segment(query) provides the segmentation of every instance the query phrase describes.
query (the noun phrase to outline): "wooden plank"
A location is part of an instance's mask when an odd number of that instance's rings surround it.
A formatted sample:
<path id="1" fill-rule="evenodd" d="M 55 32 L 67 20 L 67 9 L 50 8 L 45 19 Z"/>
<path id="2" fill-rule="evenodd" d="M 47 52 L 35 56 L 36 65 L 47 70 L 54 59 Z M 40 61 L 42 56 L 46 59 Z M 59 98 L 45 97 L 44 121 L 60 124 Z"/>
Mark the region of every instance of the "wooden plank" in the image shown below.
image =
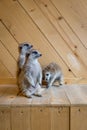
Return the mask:
<path id="1" fill-rule="evenodd" d="M 66 85 L 67 84 L 72 84 L 70 85 L 75 84 L 79 84 L 77 85 L 82 84 L 87 84 L 87 78 L 66 78 L 64 80 Z"/>
<path id="2" fill-rule="evenodd" d="M 51 101 L 50 102 L 52 106 L 69 106 L 70 102 L 69 103 L 68 97 L 67 97 L 65 92 L 63 86 L 57 87 L 59 86 L 54 87 L 54 85 L 51 89 Z"/>
<path id="3" fill-rule="evenodd" d="M 86 66 L 87 64 L 87 58 L 86 60 L 87 54 L 87 50 L 83 45 L 79 39 L 75 34 L 73 31 L 62 16 L 55 7 L 52 3 L 51 1 L 47 0 L 35 0 L 35 1 L 39 7 L 45 15 L 59 32 L 65 41 L 66 41 L 70 48 L 73 52 L 75 54 L 80 57 L 80 59 Z"/>
<path id="4" fill-rule="evenodd" d="M 51 119 L 50 108 L 48 107 L 31 107 L 31 116 L 32 114 L 31 119 L 31 129 L 34 130 L 51 130 Z"/>
<path id="5" fill-rule="evenodd" d="M 17 106 L 15 107 L 19 107 L 22 106 L 20 107 L 27 106 L 31 106 L 32 102 L 32 98 L 28 98 L 20 94 L 18 94 L 16 98 L 12 101 L 11 106 L 13 107 Z"/>
<path id="6" fill-rule="evenodd" d="M 5 91 L 6 93 L 7 87 L 7 86 L 0 85 L 0 98 L 3 94 L 4 96 Z"/>
<path id="7" fill-rule="evenodd" d="M 65 90 L 69 100 L 72 106 L 76 106 L 87 105 L 87 85 L 80 85 L 76 84 L 78 85 L 74 85 L 66 86 L 64 88 Z"/>
<path id="8" fill-rule="evenodd" d="M 11 111 L 9 107 L 1 107 L 0 105 L 0 130 L 11 130 L 11 125 L 10 122 L 11 124 L 10 119 L 10 111 Z"/>
<path id="9" fill-rule="evenodd" d="M 0 106 L 10 106 L 12 101 L 14 100 L 17 95 L 18 91 L 18 89 L 16 85 L 11 85 L 7 86 L 7 88 L 5 92 L 6 93 L 2 93 L 4 94 L 0 97 Z"/>
<path id="10" fill-rule="evenodd" d="M 69 75 L 67 76 L 73 77 L 73 76 L 72 72 L 68 72 L 68 68 L 64 62 L 62 60 L 60 56 L 56 52 L 50 44 L 44 35 L 40 32 L 39 28 L 35 25 L 29 16 L 30 15 L 27 15 L 23 9 L 17 2 L 18 1 L 13 1 L 9 0 L 9 2 L 5 0 L 3 0 L 0 4 L 0 15 L 2 20 L 8 29 L 11 33 L 16 38 L 18 42 L 29 41 L 34 45 L 34 48 L 38 49 L 42 52 L 43 56 L 44 57 L 40 59 L 40 63 L 41 61 L 42 65 L 46 65 L 53 61 L 54 62 L 56 62 L 60 64 L 60 65 L 63 69 L 64 75 Z M 11 25 L 10 27 L 9 29 L 9 25 Z M 32 34 L 31 32 L 33 32 L 33 36 Z M 11 13 L 12 11 L 13 13 L 13 14 Z M 7 16 L 9 17 L 6 17 Z"/>
<path id="11" fill-rule="evenodd" d="M 73 130 L 87 130 L 87 107 L 85 106 L 79 106 L 77 107 L 71 107 L 71 109 L 70 116 L 71 114 L 70 121 L 70 125 L 71 123 L 70 129 Z"/>
<path id="12" fill-rule="evenodd" d="M 11 119 L 12 123 L 11 121 L 12 125 L 12 130 L 31 130 L 30 119 L 31 115 L 30 111 L 30 107 L 12 107 L 11 114 Z M 33 123 L 33 125 L 34 125 L 34 124 Z"/>
<path id="13" fill-rule="evenodd" d="M 11 75 L 15 77 L 16 76 L 17 64 L 16 62 L 6 49 L 0 41 L 0 59 L 2 62 L 7 68 L 11 74 Z"/>
<path id="14" fill-rule="evenodd" d="M 0 78 L 12 77 L 10 76 L 12 76 L 4 65 L 3 65 L 1 61 L 0 62 Z"/>
<path id="15" fill-rule="evenodd" d="M 45 87 L 43 88 L 44 90 L 42 93 L 42 97 L 33 96 L 32 101 L 32 106 L 50 106 L 51 96 L 51 89 L 46 89 Z"/>
<path id="16" fill-rule="evenodd" d="M 18 0 L 21 1 L 22 5 L 34 21 L 36 24 L 40 29 L 48 40 L 49 40 L 51 45 L 55 48 L 58 53 L 65 62 L 71 69 L 76 76 L 87 76 L 86 70 L 86 66 L 83 65 L 79 59 L 79 58 L 76 57 L 76 55 L 74 55 L 67 45 L 66 43 L 62 38 L 59 33 L 52 25 L 49 21 L 47 18 L 46 20 L 46 18 L 37 6 L 33 0 L 30 1 L 26 0 L 22 1 L 24 0 Z M 63 50 L 64 47 L 64 52 Z"/>
<path id="17" fill-rule="evenodd" d="M 17 79 L 12 77 L 11 78 L 5 77 L 7 78 L 3 77 L 5 78 L 1 77 L 0 80 L 0 84 L 7 84 L 5 85 L 10 84 L 17 84 Z M 6 76 L 6 75 L 5 74 L 5 76 Z"/>
<path id="18" fill-rule="evenodd" d="M 10 85 L 12 86 L 8 85 L 10 86 L 2 85 L 0 87 L 0 130 L 11 130 L 11 110 L 10 105 L 12 101 L 12 99 L 13 101 L 17 93 L 17 87 Z"/>
<path id="19" fill-rule="evenodd" d="M 58 106 L 60 107 L 52 107 L 51 110 L 51 129 L 54 130 L 69 130 L 69 107 L 64 107 Z"/>
<path id="20" fill-rule="evenodd" d="M 5 47 L 6 47 L 10 54 L 17 60 L 18 58 L 18 44 L 12 36 L 1 22 L 0 23 L 0 31 L 1 29 L 0 34 L 0 39 Z"/>
<path id="21" fill-rule="evenodd" d="M 66 0 L 67 1 L 63 0 L 59 1 L 61 0 L 51 0 L 59 11 L 60 11 L 62 15 L 67 21 L 74 31 L 79 38 L 87 49 L 87 39 L 86 35 L 87 35 L 86 25 L 85 21 L 87 20 L 86 16 L 87 18 L 86 10 L 87 12 L 87 7 L 85 6 L 87 3 L 87 1 L 85 0 L 79 0 L 81 1 L 77 0 L 76 1 L 70 0 L 72 1 Z"/>

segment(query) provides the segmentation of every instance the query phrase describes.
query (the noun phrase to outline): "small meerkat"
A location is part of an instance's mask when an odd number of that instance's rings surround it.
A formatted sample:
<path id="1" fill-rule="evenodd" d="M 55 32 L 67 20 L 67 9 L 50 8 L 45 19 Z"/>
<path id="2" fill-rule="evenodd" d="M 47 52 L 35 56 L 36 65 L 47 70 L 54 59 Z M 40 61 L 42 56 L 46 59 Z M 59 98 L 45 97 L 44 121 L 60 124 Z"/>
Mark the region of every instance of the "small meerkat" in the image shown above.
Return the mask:
<path id="1" fill-rule="evenodd" d="M 53 85 L 54 82 L 57 81 L 59 82 L 59 85 L 63 85 L 64 83 L 64 77 L 61 69 L 59 65 L 55 63 L 50 63 L 48 66 L 43 69 L 43 80 L 47 82 L 47 88 L 48 88 Z"/>
<path id="2" fill-rule="evenodd" d="M 33 94 L 38 96 L 42 96 L 41 93 L 42 76 L 42 71 L 39 61 L 38 63 L 38 58 L 42 56 L 42 54 L 36 50 L 32 49 L 33 50 L 29 51 L 29 53 L 27 57 L 27 60 L 22 70 L 21 71 L 21 72 L 18 79 L 19 87 L 19 88 L 23 95 L 25 95 L 27 97 L 32 97 Z"/>

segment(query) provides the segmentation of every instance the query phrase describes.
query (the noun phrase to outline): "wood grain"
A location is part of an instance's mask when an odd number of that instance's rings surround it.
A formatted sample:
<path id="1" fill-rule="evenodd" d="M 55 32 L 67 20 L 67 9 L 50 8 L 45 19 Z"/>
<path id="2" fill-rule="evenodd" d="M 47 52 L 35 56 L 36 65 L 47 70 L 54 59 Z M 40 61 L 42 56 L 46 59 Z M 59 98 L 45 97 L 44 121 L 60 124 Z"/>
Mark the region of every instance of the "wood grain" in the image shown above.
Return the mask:
<path id="1" fill-rule="evenodd" d="M 11 109 L 8 107 L 0 107 L 0 130 L 11 130 L 10 117 L 10 113 Z"/>
<path id="2" fill-rule="evenodd" d="M 71 112 L 70 125 L 71 123 L 70 129 L 73 130 L 79 130 L 77 129 L 82 130 L 86 130 L 87 128 L 87 121 L 86 123 L 87 115 L 87 106 L 81 106 L 79 107 L 73 107 L 71 108 Z"/>
<path id="3" fill-rule="evenodd" d="M 39 60 L 42 66 L 43 67 L 47 65 L 51 62 L 55 62 L 59 64 L 60 65 L 64 73 L 65 83 L 73 84 L 71 83 L 87 84 L 87 51 L 87 29 L 86 25 L 87 17 L 87 6 L 86 8 L 87 1 L 85 0 L 70 0 L 72 1 L 66 0 L 66 2 L 63 0 L 16 0 L 1 0 L 0 3 L 0 82 L 3 83 L 16 83 L 14 79 L 15 77 L 16 79 L 17 64 L 18 54 L 19 56 L 18 49 L 18 45 L 23 42 L 32 42 L 30 43 L 34 45 L 34 48 L 39 50 L 43 55 Z M 9 79 L 13 77 L 12 81 Z"/>
<path id="4" fill-rule="evenodd" d="M 30 125 L 30 117 L 31 113 L 30 112 L 30 108 L 28 107 L 29 108 L 23 107 L 12 107 L 11 114 L 11 120 L 12 126 L 12 130 L 22 130 L 26 129 L 27 130 L 31 130 Z"/>
<path id="5" fill-rule="evenodd" d="M 77 0 L 76 1 L 70 0 L 72 1 L 66 0 L 68 1 L 60 0 L 62 1 L 58 0 L 51 0 L 59 11 L 60 11 L 63 16 L 67 21 L 70 26 L 71 26 L 74 31 L 86 48 L 87 48 L 87 44 L 86 40 L 87 42 L 86 33 L 87 35 L 85 20 L 86 22 L 87 17 L 86 19 L 87 13 L 86 15 L 87 6 L 86 8 L 87 1 L 85 0 L 79 0 L 81 1 Z"/>
<path id="6" fill-rule="evenodd" d="M 86 71 L 86 66 L 83 65 L 79 59 L 79 58 L 77 59 L 76 55 L 74 55 L 70 49 L 68 47 L 66 43 L 62 38 L 59 33 L 52 25 L 49 21 L 43 14 L 37 6 L 33 0 L 29 1 L 28 0 L 24 0 L 22 5 L 31 17 L 35 22 L 36 24 L 44 34 L 47 39 L 48 37 L 48 39 L 51 44 L 56 50 L 59 55 L 61 55 L 61 59 L 62 57 L 63 59 L 66 63 L 76 76 L 82 76 L 84 75 L 82 74 L 83 72 L 86 77 L 87 73 L 85 73 Z M 32 9 L 33 9 L 35 10 L 31 12 Z M 63 48 L 64 46 L 64 52 L 63 50 L 62 46 Z M 73 63 L 74 61 L 74 65 Z M 49 26 L 46 26 L 47 25 Z M 57 48 L 59 49 L 56 49 Z"/>
<path id="7" fill-rule="evenodd" d="M 70 102 L 72 106 L 77 106 L 81 105 L 79 106 L 83 105 L 87 105 L 87 85 L 72 85 L 68 86 L 65 86 L 64 88 L 66 92 Z"/>

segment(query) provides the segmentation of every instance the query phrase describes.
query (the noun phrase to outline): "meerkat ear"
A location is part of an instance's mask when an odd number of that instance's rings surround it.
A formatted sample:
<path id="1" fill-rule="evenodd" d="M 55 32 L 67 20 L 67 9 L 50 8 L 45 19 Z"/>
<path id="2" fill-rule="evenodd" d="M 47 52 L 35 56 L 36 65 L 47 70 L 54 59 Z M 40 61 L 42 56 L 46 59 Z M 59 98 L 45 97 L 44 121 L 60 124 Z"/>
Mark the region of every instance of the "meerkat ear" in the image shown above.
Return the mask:
<path id="1" fill-rule="evenodd" d="M 21 44 L 19 44 L 18 48 L 19 54 L 21 52 L 22 48 L 24 45 L 22 42 Z"/>
<path id="2" fill-rule="evenodd" d="M 27 59 L 30 55 L 30 53 L 28 51 L 26 54 Z"/>
<path id="3" fill-rule="evenodd" d="M 23 49 L 21 48 L 25 45 L 22 43 L 20 44 L 19 45 L 19 49 Z"/>

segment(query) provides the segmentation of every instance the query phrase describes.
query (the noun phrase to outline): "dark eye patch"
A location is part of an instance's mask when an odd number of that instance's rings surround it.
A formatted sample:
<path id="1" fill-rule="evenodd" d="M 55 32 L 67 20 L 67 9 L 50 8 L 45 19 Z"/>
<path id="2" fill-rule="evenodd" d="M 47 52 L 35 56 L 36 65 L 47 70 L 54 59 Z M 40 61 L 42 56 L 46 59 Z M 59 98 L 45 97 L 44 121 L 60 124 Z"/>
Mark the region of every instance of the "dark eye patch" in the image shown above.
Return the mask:
<path id="1" fill-rule="evenodd" d="M 49 74 L 46 74 L 47 77 Z"/>
<path id="2" fill-rule="evenodd" d="M 28 47 L 29 45 L 30 44 L 25 43 L 27 44 L 25 44 L 23 45 Z"/>
<path id="3" fill-rule="evenodd" d="M 38 52 L 36 51 L 31 52 L 34 54 L 38 54 Z"/>

